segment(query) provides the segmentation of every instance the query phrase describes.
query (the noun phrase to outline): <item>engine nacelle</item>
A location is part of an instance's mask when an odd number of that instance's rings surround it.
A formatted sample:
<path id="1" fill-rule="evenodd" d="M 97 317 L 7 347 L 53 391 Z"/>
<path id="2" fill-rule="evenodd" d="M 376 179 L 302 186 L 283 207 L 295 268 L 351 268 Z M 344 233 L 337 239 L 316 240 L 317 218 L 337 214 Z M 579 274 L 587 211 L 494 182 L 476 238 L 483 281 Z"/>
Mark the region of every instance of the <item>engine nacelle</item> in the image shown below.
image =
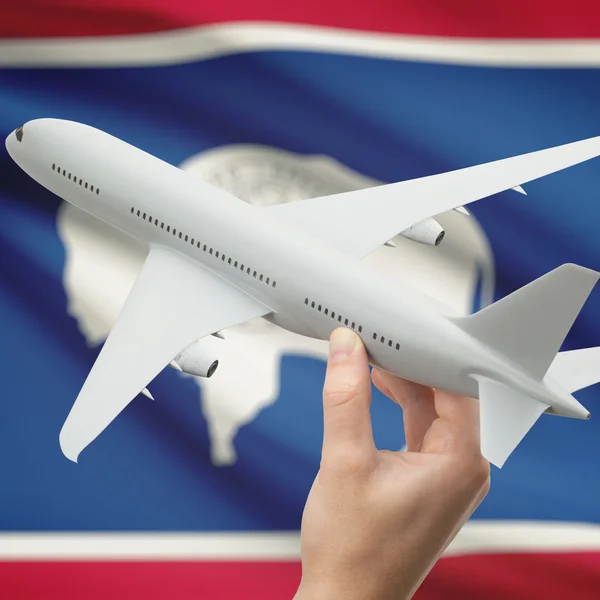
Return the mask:
<path id="1" fill-rule="evenodd" d="M 401 232 L 401 235 L 416 242 L 428 245 L 439 246 L 445 235 L 445 231 L 441 225 L 434 219 L 430 217 Z"/>
<path id="2" fill-rule="evenodd" d="M 190 345 L 175 357 L 174 361 L 179 368 L 184 372 L 188 374 L 203 377 L 211 377 L 217 369 L 219 362 L 215 357 L 212 349 L 212 345 L 207 343 L 205 339 L 200 339 Z"/>

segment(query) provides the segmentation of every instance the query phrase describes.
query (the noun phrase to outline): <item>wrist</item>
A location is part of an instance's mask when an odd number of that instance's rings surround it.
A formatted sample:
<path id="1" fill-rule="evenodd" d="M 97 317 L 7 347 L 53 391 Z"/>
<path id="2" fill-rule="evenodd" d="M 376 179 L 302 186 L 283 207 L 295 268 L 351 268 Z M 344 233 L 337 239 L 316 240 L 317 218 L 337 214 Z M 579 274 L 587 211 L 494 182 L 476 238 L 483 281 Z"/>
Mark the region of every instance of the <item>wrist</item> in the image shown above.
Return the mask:
<path id="1" fill-rule="evenodd" d="M 354 600 L 354 596 L 348 596 L 341 590 L 339 586 L 328 584 L 322 581 L 320 582 L 313 582 L 309 584 L 303 579 L 294 597 L 294 600 L 338 600 L 343 597 L 346 600 Z"/>
<path id="2" fill-rule="evenodd" d="M 371 581 L 373 582 L 359 581 L 354 578 L 346 579 L 342 578 L 338 581 L 323 578 L 309 581 L 303 578 L 297 591 L 294 600 L 347 600 L 410 600 L 412 593 L 404 593 L 398 589 L 398 585 L 390 586 L 382 585 L 382 582 Z M 388 591 L 386 587 L 392 587 Z"/>

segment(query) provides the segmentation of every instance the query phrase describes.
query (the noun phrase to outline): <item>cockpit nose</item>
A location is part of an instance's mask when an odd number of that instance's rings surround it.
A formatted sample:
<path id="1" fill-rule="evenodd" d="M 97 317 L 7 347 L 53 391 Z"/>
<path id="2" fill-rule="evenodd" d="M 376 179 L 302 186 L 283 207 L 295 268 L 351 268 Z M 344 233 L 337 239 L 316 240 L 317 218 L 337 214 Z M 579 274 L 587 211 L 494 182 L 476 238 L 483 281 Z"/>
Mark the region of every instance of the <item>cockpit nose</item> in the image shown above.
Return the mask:
<path id="1" fill-rule="evenodd" d="M 18 157 L 22 155 L 21 149 L 23 148 L 22 144 L 24 135 L 24 125 L 22 125 L 8 135 L 5 141 L 6 148 L 10 156 L 19 164 Z"/>

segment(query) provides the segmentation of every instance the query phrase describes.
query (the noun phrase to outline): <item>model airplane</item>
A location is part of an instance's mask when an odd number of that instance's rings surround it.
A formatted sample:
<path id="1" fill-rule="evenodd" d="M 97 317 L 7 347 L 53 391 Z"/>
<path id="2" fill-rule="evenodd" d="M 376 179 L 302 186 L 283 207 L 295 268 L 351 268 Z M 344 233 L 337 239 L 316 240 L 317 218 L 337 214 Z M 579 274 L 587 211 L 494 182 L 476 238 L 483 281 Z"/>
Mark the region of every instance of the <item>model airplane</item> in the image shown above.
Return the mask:
<path id="1" fill-rule="evenodd" d="M 195 375 L 210 376 L 217 366 L 201 339 L 260 315 L 298 334 L 326 339 L 337 326 L 351 327 L 362 338 L 373 364 L 405 378 L 480 400 L 482 454 L 500 467 L 543 412 L 586 420 L 591 415 L 570 393 L 600 381 L 600 348 L 557 353 L 600 274 L 577 265 L 564 265 L 478 313 L 460 319 L 443 316 L 431 299 L 394 281 L 383 280 L 360 263 L 362 258 L 400 233 L 435 244 L 440 234 L 433 216 L 508 189 L 521 190 L 522 184 L 600 155 L 600 137 L 442 174 L 358 191 L 263 208 L 251 206 L 122 141 L 87 125 L 56 119 L 38 119 L 19 127 L 5 140 L 9 154 L 26 173 L 60 197 L 149 245 L 149 254 L 133 288 L 59 435 L 63 453 L 73 461 L 167 365 Z"/>

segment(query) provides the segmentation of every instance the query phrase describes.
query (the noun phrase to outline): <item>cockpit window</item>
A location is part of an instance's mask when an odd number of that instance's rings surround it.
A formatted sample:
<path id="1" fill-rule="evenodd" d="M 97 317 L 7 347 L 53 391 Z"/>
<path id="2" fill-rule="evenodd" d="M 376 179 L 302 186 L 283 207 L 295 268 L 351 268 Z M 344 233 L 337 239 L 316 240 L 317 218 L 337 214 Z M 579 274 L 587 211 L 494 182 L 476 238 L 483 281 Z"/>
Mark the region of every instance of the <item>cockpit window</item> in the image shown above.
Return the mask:
<path id="1" fill-rule="evenodd" d="M 17 139 L 18 142 L 21 142 L 23 138 L 23 130 L 24 126 L 22 125 L 15 130 L 15 135 Z"/>

